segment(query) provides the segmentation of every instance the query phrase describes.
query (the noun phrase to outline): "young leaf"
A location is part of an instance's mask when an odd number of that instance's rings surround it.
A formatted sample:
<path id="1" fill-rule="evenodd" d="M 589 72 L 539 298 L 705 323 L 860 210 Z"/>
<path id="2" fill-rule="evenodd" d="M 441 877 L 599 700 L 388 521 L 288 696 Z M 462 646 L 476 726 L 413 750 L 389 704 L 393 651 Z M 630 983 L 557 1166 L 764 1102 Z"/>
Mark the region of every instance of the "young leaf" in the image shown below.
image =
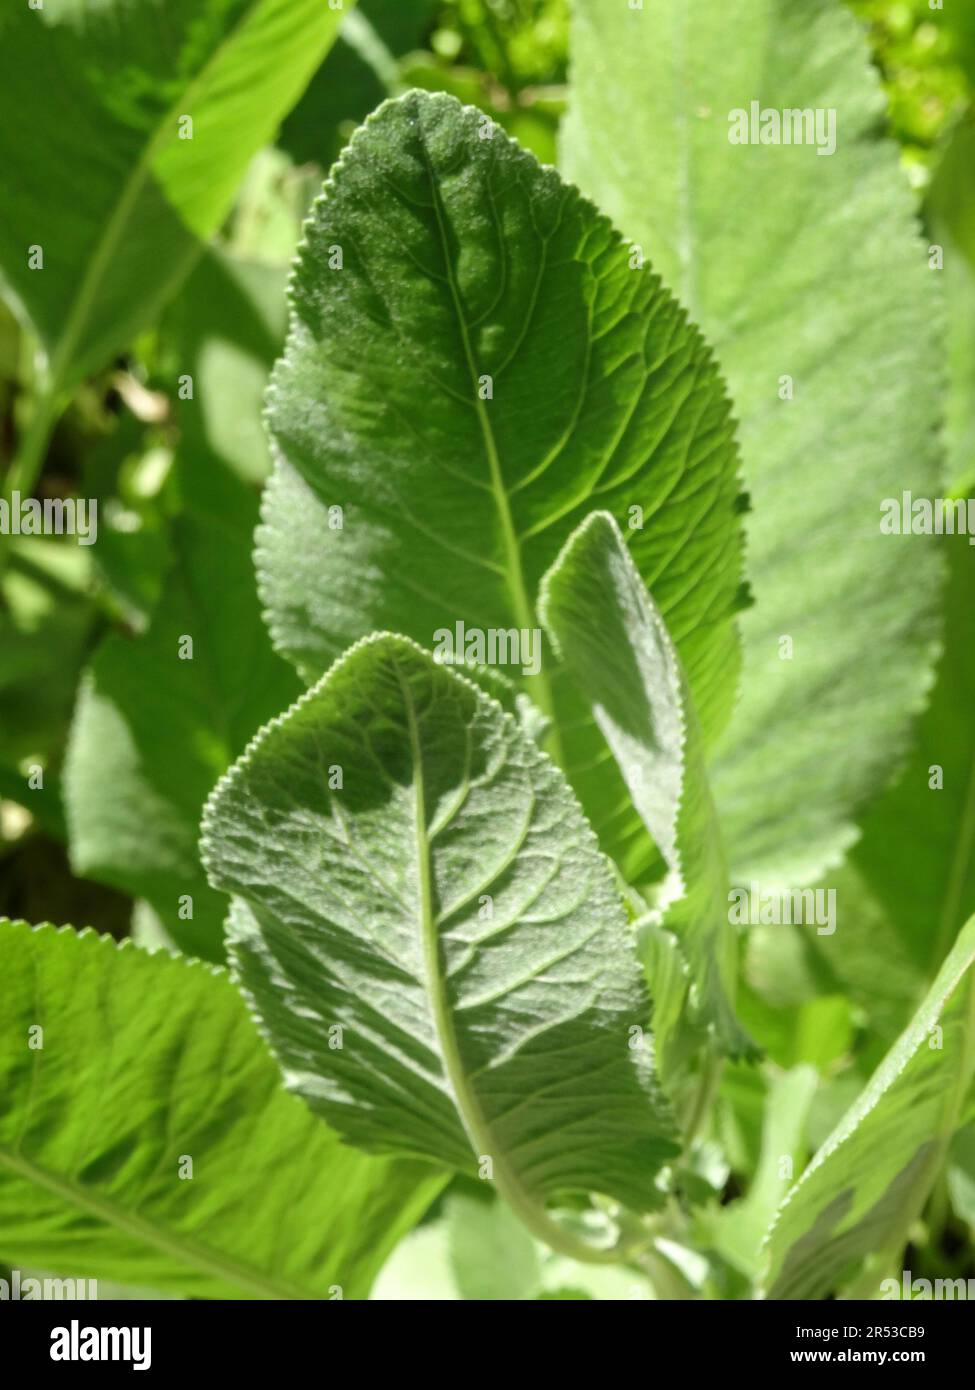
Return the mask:
<path id="1" fill-rule="evenodd" d="M 860 1096 L 815 1157 L 781 1207 L 769 1235 L 764 1285 L 770 1298 L 813 1299 L 826 1295 L 865 1257 L 876 1254 L 898 1259 L 910 1226 L 919 1215 L 962 1118 L 964 1102 L 975 1071 L 975 975 L 969 970 L 975 957 L 975 917 L 964 928 L 920 1008 Z M 872 1291 L 887 1271 L 879 1261 Z"/>
<path id="2" fill-rule="evenodd" d="M 353 1152 L 281 1087 L 279 1074 L 230 979 L 220 970 L 161 952 L 153 955 L 97 935 L 2 921 L 0 932 L 0 1259 L 14 1264 L 208 1298 L 295 1298 L 364 1297 L 385 1255 L 435 1198 L 444 1178 L 427 1166 L 372 1158 Z"/>
<path id="3" fill-rule="evenodd" d="M 382 635 L 362 640 L 284 716 L 267 726 L 217 787 L 204 814 L 203 854 L 213 885 L 237 895 L 229 937 L 243 984 L 292 1086 L 353 1142 L 370 1150 L 417 1155 L 492 1180 L 532 1231 L 559 1248 L 578 1244 L 544 1212 L 547 1199 L 592 1190 L 643 1211 L 659 1204 L 655 1175 L 675 1149 L 670 1113 L 653 1080 L 649 1042 L 642 1033 L 650 1012 L 614 879 L 564 778 L 512 718 L 478 688 L 405 638 Z"/>
<path id="4" fill-rule="evenodd" d="M 73 0 L 46 0 L 44 7 L 7 6 L 0 27 L 6 74 L 0 93 L 0 159 L 9 183 L 0 220 L 0 265 L 10 290 L 32 321 L 48 357 L 52 390 L 64 389 L 104 364 L 144 325 L 190 267 L 202 243 L 220 224 L 252 154 L 272 136 L 281 118 L 296 101 L 336 33 L 342 12 L 319 0 L 146 0 L 136 5 L 117 0 L 81 6 Z"/>
<path id="5" fill-rule="evenodd" d="M 762 878 L 798 886 L 815 880 L 856 838 L 851 813 L 887 780 L 929 687 L 941 566 L 929 540 L 880 534 L 881 503 L 909 491 L 936 498 L 941 487 L 939 297 L 918 234 L 913 202 L 893 145 L 881 139 L 885 105 L 861 27 L 840 0 L 746 0 L 735 6 L 734 43 L 728 41 L 726 0 L 690 0 L 641 7 L 577 0 L 574 7 L 575 85 L 562 142 L 566 171 L 653 257 L 662 277 L 715 344 L 740 420 L 745 482 L 754 504 L 746 520 L 745 552 L 755 605 L 742 617 L 743 693 L 712 776 L 735 882 Z M 753 109 L 820 123 L 822 143 L 732 144 Z"/>
<path id="6" fill-rule="evenodd" d="M 311 681 L 352 642 L 376 629 L 400 630 L 428 648 L 461 623 L 478 633 L 535 632 L 537 585 L 572 530 L 596 503 L 632 525 L 632 554 L 674 633 L 705 729 L 714 732 L 733 702 L 737 642 L 732 619 L 740 585 L 736 458 L 724 389 L 701 339 L 656 279 L 595 209 L 481 115 L 446 96 L 416 92 L 383 106 L 353 138 L 313 211 L 292 283 L 293 318 L 287 348 L 273 378 L 268 415 L 279 461 L 266 497 L 256 560 L 274 641 Z M 634 880 L 653 854 L 600 734 L 545 652 L 534 675 L 523 657 L 511 670 L 554 722 L 547 746 L 565 769 L 605 847 Z"/>
<path id="7" fill-rule="evenodd" d="M 721 837 L 707 779 L 703 742 L 680 661 L 662 616 L 640 576 L 617 524 L 608 513 L 592 513 L 575 531 L 541 585 L 539 613 L 571 677 L 583 693 L 620 768 L 632 799 L 674 877 L 662 926 L 675 932 L 691 965 L 691 1002 L 724 1050 L 737 1053 L 748 1049 L 748 1042 L 737 1025 L 729 999 L 734 990 L 737 961 L 735 935 L 729 923 L 727 873 Z"/>
<path id="8" fill-rule="evenodd" d="M 210 959 L 221 960 L 225 901 L 209 887 L 198 858 L 198 818 L 209 791 L 261 724 L 297 696 L 299 685 L 289 667 L 269 649 L 254 590 L 249 543 L 257 505 L 247 490 L 212 460 L 186 477 L 191 489 L 187 509 L 173 526 L 174 563 L 148 632 L 135 638 L 113 633 L 102 643 L 82 684 L 64 771 L 64 793 L 74 871 L 148 899 L 181 949 Z"/>

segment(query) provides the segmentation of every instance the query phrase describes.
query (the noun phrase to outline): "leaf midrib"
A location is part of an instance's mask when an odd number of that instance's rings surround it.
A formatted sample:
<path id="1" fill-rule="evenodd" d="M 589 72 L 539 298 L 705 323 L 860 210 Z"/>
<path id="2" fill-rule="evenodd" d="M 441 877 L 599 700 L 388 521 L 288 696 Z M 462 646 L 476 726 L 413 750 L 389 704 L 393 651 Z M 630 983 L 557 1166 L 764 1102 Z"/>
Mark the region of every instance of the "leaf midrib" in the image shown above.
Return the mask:
<path id="1" fill-rule="evenodd" d="M 417 125 L 418 140 L 429 182 L 448 285 L 462 343 L 471 386 L 474 406 L 481 432 L 489 468 L 491 487 L 499 519 L 506 558 L 506 575 L 518 624 L 523 630 L 530 631 L 537 627 L 534 606 L 530 600 L 525 579 L 519 538 L 514 524 L 499 451 L 490 418 L 479 392 L 479 373 L 451 256 L 438 184 L 420 121 Z M 531 678 L 539 707 L 549 720 L 546 744 L 555 761 L 565 766 L 550 680 L 543 668 Z"/>
<path id="2" fill-rule="evenodd" d="M 394 657 L 393 662 L 406 713 L 413 772 L 414 838 L 419 890 L 418 921 L 426 979 L 425 983 L 444 1070 L 459 1117 L 477 1159 L 490 1158 L 493 1181 L 502 1197 L 532 1233 L 553 1248 L 575 1259 L 591 1263 L 617 1263 L 619 1251 L 596 1248 L 577 1238 L 558 1224 L 527 1191 L 498 1144 L 462 1060 L 442 966 L 437 919 L 433 905 L 430 840 L 427 832 L 425 786 L 418 716 L 410 688 Z"/>
<path id="3" fill-rule="evenodd" d="M 22 1155 L 0 1146 L 0 1164 L 18 1176 L 52 1193 L 71 1205 L 92 1215 L 162 1253 L 232 1285 L 249 1290 L 260 1297 L 284 1300 L 304 1300 L 311 1296 L 308 1290 L 288 1282 L 268 1279 L 255 1270 L 223 1256 L 186 1237 L 170 1233 L 115 1203 L 98 1196 L 89 1190 L 44 1168 Z"/>

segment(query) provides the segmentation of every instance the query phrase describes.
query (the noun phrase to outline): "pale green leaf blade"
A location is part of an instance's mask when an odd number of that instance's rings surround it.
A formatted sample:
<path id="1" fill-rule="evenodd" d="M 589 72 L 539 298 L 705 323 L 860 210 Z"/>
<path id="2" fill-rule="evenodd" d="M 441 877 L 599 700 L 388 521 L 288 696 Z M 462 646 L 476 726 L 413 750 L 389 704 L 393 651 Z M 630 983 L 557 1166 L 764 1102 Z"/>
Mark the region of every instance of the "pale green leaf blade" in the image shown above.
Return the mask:
<path id="1" fill-rule="evenodd" d="M 449 97 L 416 92 L 383 106 L 352 139 L 312 213 L 292 283 L 293 318 L 286 352 L 274 375 L 268 417 L 279 461 L 267 493 L 256 559 L 274 641 L 312 681 L 351 643 L 377 629 L 400 630 L 428 648 L 456 631 L 535 633 L 537 585 L 573 529 L 596 504 L 633 527 L 632 552 L 674 634 L 707 733 L 723 723 L 734 696 L 737 642 L 732 616 L 739 599 L 738 483 L 728 404 L 706 348 L 648 267 L 633 263 L 624 243 L 596 209 L 476 112 Z M 598 731 L 545 650 L 538 670 L 508 657 L 510 670 L 556 723 L 547 746 L 566 770 L 605 847 L 635 879 L 653 855 Z"/>
<path id="2" fill-rule="evenodd" d="M 413 1301 L 440 1302 L 460 1300 L 450 1261 L 447 1224 L 443 1218 L 427 1222 L 408 1234 L 396 1248 L 377 1277 L 370 1296 L 371 1300 L 395 1302 Z"/>
<path id="3" fill-rule="evenodd" d="M 262 419 L 264 393 L 271 368 L 283 345 L 287 321 L 285 294 L 287 274 L 283 267 L 236 257 L 218 247 L 210 247 L 198 263 L 162 320 L 161 331 L 179 367 L 178 418 L 182 453 L 195 458 L 215 457 L 246 481 L 261 484 L 270 470 L 270 457 Z M 193 388 L 190 397 L 182 389 L 187 376 Z"/>
<path id="4" fill-rule="evenodd" d="M 884 102 L 861 27 L 840 0 L 745 0 L 736 6 L 732 43 L 725 0 L 692 0 L 641 7 L 577 0 L 574 9 L 574 100 L 562 135 L 565 170 L 642 248 L 712 343 L 728 381 L 740 426 L 744 479 L 753 504 L 746 520 L 746 568 L 755 603 L 742 617 L 742 699 L 724 740 L 713 783 L 735 881 L 757 878 L 798 886 L 815 880 L 855 839 L 853 812 L 888 780 L 930 683 L 940 565 L 928 539 L 880 534 L 881 502 L 908 489 L 925 498 L 939 495 L 942 462 L 938 436 L 941 357 L 938 276 L 929 270 L 911 196 L 892 143 L 883 141 Z M 732 145 L 730 112 L 751 113 L 753 102 L 760 111 L 809 111 L 829 146 L 829 113 L 835 113 L 836 152 L 822 156 L 815 144 Z"/>
<path id="5" fill-rule="evenodd" d="M 975 651 L 972 641 L 972 613 L 975 600 L 975 549 L 964 536 L 955 536 L 948 543 L 950 575 L 945 618 L 945 648 L 930 706 L 920 721 L 913 752 L 897 783 L 872 807 L 863 822 L 863 839 L 854 852 L 854 862 L 888 915 L 916 966 L 930 979 L 963 924 L 975 910 Z"/>
<path id="6" fill-rule="evenodd" d="M 119 0 L 80 5 L 75 0 L 47 0 L 43 7 L 6 6 L 0 29 L 6 76 L 0 94 L 0 160 L 9 186 L 0 211 L 0 265 L 9 290 L 36 328 L 46 352 L 55 389 L 69 385 L 107 362 L 151 317 L 192 264 L 202 242 L 219 226 L 252 154 L 269 139 L 297 99 L 332 41 L 344 12 L 318 0 Z M 28 251 L 40 246 L 44 268 L 31 268 Z"/>
<path id="7" fill-rule="evenodd" d="M 540 616 L 576 685 L 583 693 L 623 775 L 636 808 L 660 850 L 673 877 L 662 925 L 676 933 L 691 967 L 691 1004 L 723 1049 L 735 1053 L 747 1050 L 747 1041 L 736 1022 L 729 996 L 734 993 L 737 961 L 735 935 L 729 923 L 727 867 L 707 777 L 703 741 L 680 660 L 660 612 L 636 568 L 619 527 L 608 513 L 592 513 L 573 534 L 541 585 Z"/>
<path id="8" fill-rule="evenodd" d="M 955 128 L 942 153 L 927 196 L 924 216 L 931 229 L 932 249 L 940 249 L 947 311 L 948 387 L 945 428 L 949 478 L 954 487 L 975 491 L 975 185 L 970 174 L 975 162 L 975 116 L 971 112 Z"/>
<path id="9" fill-rule="evenodd" d="M 232 957 L 291 1086 L 353 1142 L 372 1150 L 423 1156 L 476 1176 L 487 1158 L 499 1190 L 531 1228 L 545 1230 L 544 1203 L 567 1193 L 602 1192 L 640 1210 L 659 1204 L 654 1175 L 674 1149 L 671 1115 L 653 1080 L 651 1055 L 639 1032 L 650 1011 L 621 904 L 608 866 L 561 774 L 494 700 L 405 638 L 381 635 L 359 642 L 287 715 L 269 724 L 216 789 L 204 817 L 203 853 L 212 884 L 235 895 Z"/>
<path id="10" fill-rule="evenodd" d="M 835 1288 L 867 1256 L 882 1254 L 897 1260 L 911 1223 L 919 1215 L 962 1117 L 964 1102 L 975 1071 L 975 977 L 970 968 L 975 958 L 975 921 L 965 926 L 920 1008 L 860 1096 L 816 1155 L 781 1207 L 769 1235 L 765 1287 L 769 1298 L 819 1298 Z M 886 1268 L 879 1268 L 869 1290 L 875 1293 Z"/>
<path id="11" fill-rule="evenodd" d="M 201 809 L 214 783 L 262 724 L 294 699 L 300 687 L 289 666 L 269 648 L 254 588 L 249 542 L 258 507 L 249 492 L 211 459 L 186 479 L 191 488 L 185 511 L 172 526 L 174 561 L 148 631 L 136 637 L 113 632 L 100 647 L 81 685 L 64 771 L 64 795 L 73 870 L 148 900 L 181 950 L 211 959 L 222 959 L 226 901 L 209 887 L 198 856 L 198 828 Z"/>
<path id="12" fill-rule="evenodd" d="M 535 1298 L 541 1283 L 540 1260 L 536 1243 L 506 1205 L 498 1201 L 487 1201 L 462 1193 L 449 1195 L 446 1205 L 446 1215 L 450 1263 L 460 1296 L 465 1300 L 517 1301 Z"/>
<path id="13" fill-rule="evenodd" d="M 94 934 L 2 922 L 0 937 L 0 1260 L 69 1276 L 106 1279 L 199 1298 L 299 1298 L 364 1297 L 385 1256 L 436 1196 L 444 1177 L 428 1166 L 372 1158 L 353 1152 L 282 1088 L 277 1068 L 254 1028 L 239 992 L 221 970 L 160 952 L 153 955 Z M 192 1177 L 178 1176 L 182 1159 L 192 1158 Z"/>

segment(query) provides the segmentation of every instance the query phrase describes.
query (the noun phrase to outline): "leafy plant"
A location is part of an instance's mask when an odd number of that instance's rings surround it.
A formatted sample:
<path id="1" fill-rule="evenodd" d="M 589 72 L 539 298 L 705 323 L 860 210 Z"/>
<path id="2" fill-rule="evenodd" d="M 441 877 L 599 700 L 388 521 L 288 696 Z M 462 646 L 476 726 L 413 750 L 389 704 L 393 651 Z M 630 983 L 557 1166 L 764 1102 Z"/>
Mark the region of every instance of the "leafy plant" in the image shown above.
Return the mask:
<path id="1" fill-rule="evenodd" d="M 742 0 L 731 46 L 717 0 L 641 8 L 595 0 L 366 0 L 352 4 L 50 0 L 0 20 L 12 78 L 0 96 L 0 150 L 15 190 L 0 215 L 3 502 L 0 518 L 0 1261 L 123 1285 L 139 1296 L 239 1298 L 691 1299 L 877 1297 L 890 1274 L 971 1275 L 975 1200 L 975 766 L 967 621 L 975 560 L 970 538 L 975 228 L 964 26 L 952 19 L 923 66 L 939 112 L 909 107 L 896 16 L 871 13 L 915 188 L 902 170 L 862 28 L 840 0 Z M 25 497 L 45 516 L 86 499 L 100 522 L 95 545 L 18 526 Z M 811 116 L 810 139 L 733 142 L 728 124 L 751 110 Z M 906 492 L 953 518 L 948 535 L 884 533 L 883 511 Z M 64 75 L 49 106 L 34 93 L 39 70 Z"/>

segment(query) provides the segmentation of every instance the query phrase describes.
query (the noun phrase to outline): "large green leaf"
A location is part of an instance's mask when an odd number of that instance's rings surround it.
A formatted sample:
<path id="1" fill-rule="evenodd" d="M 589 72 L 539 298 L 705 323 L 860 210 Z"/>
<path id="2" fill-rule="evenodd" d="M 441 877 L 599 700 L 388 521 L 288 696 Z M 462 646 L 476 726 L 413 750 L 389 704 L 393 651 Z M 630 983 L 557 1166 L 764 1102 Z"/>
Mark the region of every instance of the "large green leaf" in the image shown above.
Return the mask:
<path id="1" fill-rule="evenodd" d="M 642 1032 L 650 1009 L 612 875 L 562 775 L 493 698 L 406 639 L 381 634 L 358 643 L 287 715 L 269 724 L 216 789 L 204 817 L 204 858 L 214 885 L 236 895 L 231 930 L 233 959 L 290 1084 L 352 1141 L 372 1150 L 422 1156 L 492 1180 L 528 1226 L 552 1244 L 575 1249 L 574 1238 L 545 1214 L 546 1199 L 593 1190 L 645 1210 L 660 1203 L 654 1177 L 675 1147 L 670 1113 L 653 1080 L 651 1049 Z"/>
<path id="2" fill-rule="evenodd" d="M 370 1158 L 352 1151 L 282 1088 L 278 1072 L 228 977 L 222 971 L 161 952 L 153 955 L 93 934 L 3 922 L 0 933 L 0 1260 L 70 1276 L 113 1280 L 194 1297 L 309 1298 L 364 1297 L 388 1250 L 419 1218 L 444 1181 L 430 1166 Z"/>
<path id="3" fill-rule="evenodd" d="M 189 268 L 201 245 L 224 216 L 251 155 L 273 135 L 335 36 L 343 12 L 320 0 L 139 0 L 45 0 L 44 6 L 6 5 L 0 27 L 5 73 L 0 95 L 0 159 L 8 185 L 0 217 L 0 266 L 11 293 L 34 324 L 48 357 L 53 388 L 66 386 L 105 364 L 141 328 Z M 27 254 L 32 245 L 43 249 L 43 269 L 30 269 Z"/>
<path id="4" fill-rule="evenodd" d="M 945 651 L 929 709 L 920 721 L 915 748 L 897 784 L 873 806 L 863 822 L 863 839 L 854 852 L 854 861 L 884 909 L 916 966 L 930 978 L 965 921 L 975 910 L 975 652 L 972 642 L 972 613 L 975 602 L 975 549 L 965 536 L 950 541 L 950 582 L 947 599 Z"/>
<path id="5" fill-rule="evenodd" d="M 975 976 L 969 971 L 975 956 L 975 922 L 973 918 L 962 932 L 919 1010 L 860 1096 L 816 1155 L 781 1207 L 769 1236 L 765 1287 L 770 1298 L 816 1299 L 835 1289 L 866 1256 L 880 1256 L 875 1270 L 868 1266 L 865 1279 L 873 1293 L 886 1271 L 884 1260 L 896 1260 L 942 1166 L 963 1113 L 964 1102 L 975 1071 Z"/>
<path id="6" fill-rule="evenodd" d="M 631 262 L 628 248 L 595 209 L 471 108 L 443 95 L 414 93 L 382 107 L 354 137 L 313 212 L 292 283 L 293 318 L 286 352 L 275 372 L 268 414 L 279 460 L 268 491 L 258 549 L 260 582 L 276 644 L 313 680 L 352 642 L 376 629 L 400 630 L 429 647 L 440 630 L 536 629 L 536 587 L 565 540 L 595 503 L 633 524 L 632 553 L 675 637 L 706 732 L 720 725 L 733 700 L 737 652 L 732 616 L 739 590 L 736 460 L 724 390 L 701 341 L 649 268 Z M 557 725 L 548 746 L 561 761 L 608 850 L 635 876 L 650 860 L 647 838 L 598 730 L 546 651 L 539 671 L 522 682 Z M 344 508 L 341 530 L 329 508 Z"/>
<path id="7" fill-rule="evenodd" d="M 608 512 L 592 513 L 572 535 L 542 584 L 539 607 L 543 621 L 574 682 L 581 689 L 620 768 L 636 808 L 665 859 L 674 881 L 667 889 L 663 926 L 678 935 L 691 969 L 691 1003 L 724 1049 L 735 1053 L 747 1047 L 728 998 L 734 991 L 737 963 L 735 936 L 729 923 L 727 871 L 721 837 L 707 779 L 703 741 L 680 661 L 665 623 L 636 568 L 619 527 Z"/>
<path id="8" fill-rule="evenodd" d="M 947 304 L 949 384 L 946 414 L 946 443 L 948 454 L 948 476 L 952 483 L 975 490 L 975 180 L 971 177 L 975 161 L 975 112 L 957 126 L 944 149 L 929 190 L 925 209 L 933 245 L 940 248 Z M 975 36 L 975 11 L 970 22 Z"/>
<path id="9" fill-rule="evenodd" d="M 111 634 L 100 648 L 81 686 L 64 773 L 64 793 L 74 871 L 147 899 L 181 949 L 212 959 L 221 959 L 225 901 L 208 886 L 197 852 L 199 813 L 211 788 L 263 722 L 288 705 L 300 689 L 291 669 L 269 648 L 254 589 L 249 542 L 257 510 L 256 499 L 211 459 L 187 475 L 186 509 L 172 527 L 173 565 L 148 631 L 139 637 Z"/>
<path id="10" fill-rule="evenodd" d="M 743 694 L 714 771 L 715 798 L 725 826 L 733 876 L 796 885 L 812 881 L 855 840 L 852 813 L 865 796 L 888 780 L 928 688 L 935 647 L 932 626 L 941 566 L 928 539 L 880 534 L 881 502 L 909 488 L 917 497 L 939 495 L 941 455 L 937 433 L 941 381 L 938 276 L 930 271 L 895 147 L 881 137 L 885 105 L 861 27 L 839 0 L 740 0 L 729 40 L 727 0 L 690 0 L 641 7 L 575 0 L 575 99 L 562 136 L 565 169 L 643 249 L 715 346 L 740 420 L 744 478 L 752 499 L 744 548 L 755 605 L 743 617 Z M 732 145 L 730 114 L 754 103 L 764 110 L 805 110 L 836 114 L 836 152 L 824 158 L 810 144 Z"/>

